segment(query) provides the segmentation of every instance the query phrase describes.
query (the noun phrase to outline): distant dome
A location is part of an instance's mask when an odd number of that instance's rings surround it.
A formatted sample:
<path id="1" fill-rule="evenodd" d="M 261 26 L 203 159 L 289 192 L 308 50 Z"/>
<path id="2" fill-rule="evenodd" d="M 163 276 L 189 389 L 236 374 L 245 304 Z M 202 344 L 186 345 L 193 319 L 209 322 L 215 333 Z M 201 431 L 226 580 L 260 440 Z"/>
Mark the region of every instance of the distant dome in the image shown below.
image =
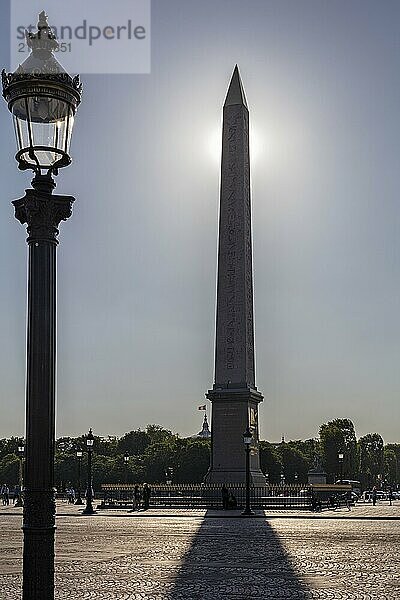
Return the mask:
<path id="1" fill-rule="evenodd" d="M 204 439 L 210 439 L 211 437 L 211 431 L 210 431 L 208 423 L 206 414 L 205 413 L 204 418 L 202 429 L 196 436 Z"/>

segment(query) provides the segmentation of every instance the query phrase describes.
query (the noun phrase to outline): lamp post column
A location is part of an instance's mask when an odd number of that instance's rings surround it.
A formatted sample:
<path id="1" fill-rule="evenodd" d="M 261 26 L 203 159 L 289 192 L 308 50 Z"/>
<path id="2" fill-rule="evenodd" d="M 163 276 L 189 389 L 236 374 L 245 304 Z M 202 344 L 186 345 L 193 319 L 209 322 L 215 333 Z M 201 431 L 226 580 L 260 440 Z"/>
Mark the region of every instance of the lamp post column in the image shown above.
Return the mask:
<path id="1" fill-rule="evenodd" d="M 4 97 L 13 116 L 18 150 L 16 156 L 20 170 L 32 169 L 36 175 L 24 197 L 13 202 L 17 219 L 28 227 L 28 299 L 27 322 L 26 413 L 26 445 L 23 530 L 24 534 L 23 567 L 23 600 L 54 600 L 54 547 L 55 513 L 54 469 L 56 340 L 56 252 L 59 223 L 71 216 L 74 197 L 53 195 L 55 183 L 51 175 L 57 175 L 60 168 L 68 166 L 71 162 L 69 150 L 75 113 L 81 100 L 82 87 L 78 76 L 72 77 L 64 70 L 53 54 L 60 47 L 43 10 L 39 16 L 37 32 L 26 32 L 26 43 L 31 52 L 13 74 L 2 70 L 1 77 Z"/>
<path id="2" fill-rule="evenodd" d="M 86 506 L 82 514 L 91 515 L 95 513 L 92 503 L 93 499 L 92 482 L 92 457 L 94 438 L 92 433 L 92 429 L 90 429 L 86 441 L 87 448 L 88 454 L 88 460 L 87 483 L 86 502 Z"/>
<path id="3" fill-rule="evenodd" d="M 15 507 L 22 507 L 23 505 L 22 495 L 23 487 L 23 464 L 24 448 L 23 444 L 18 446 L 19 468 L 19 474 L 18 478 L 19 490 L 19 494 L 16 504 L 15 502 Z"/>
<path id="4" fill-rule="evenodd" d="M 54 462 L 55 427 L 56 320 L 56 251 L 59 222 L 71 216 L 73 197 L 51 195 L 56 183 L 49 175 L 36 175 L 32 182 L 33 189 L 28 189 L 24 197 L 13 202 L 17 219 L 23 224 L 27 224 L 29 253 L 28 262 L 27 362 L 26 399 L 26 432 L 23 528 L 24 536 L 23 567 L 23 600 L 54 600 L 54 553 L 55 519 Z"/>
<path id="5" fill-rule="evenodd" d="M 245 516 L 250 516 L 255 515 L 251 509 L 250 504 L 250 454 L 251 450 L 250 448 L 252 440 L 252 434 L 248 427 L 246 431 L 243 435 L 243 441 L 245 446 L 246 458 L 246 479 L 245 502 L 245 508 L 241 515 Z"/>
<path id="6" fill-rule="evenodd" d="M 125 452 L 123 460 L 124 460 L 124 483 L 127 484 L 128 482 L 128 472 L 129 458 L 129 453 L 127 452 Z"/>
<path id="7" fill-rule="evenodd" d="M 78 496 L 75 502 L 75 505 L 82 505 L 83 503 L 81 495 L 81 467 L 82 455 L 83 455 L 82 451 L 78 450 L 76 454 L 77 454 L 78 462 L 78 488 L 77 493 L 78 491 Z"/>
<path id="8" fill-rule="evenodd" d="M 339 452 L 338 454 L 338 458 L 340 466 L 340 482 L 342 485 L 343 481 L 343 470 L 344 454 L 343 452 Z"/>

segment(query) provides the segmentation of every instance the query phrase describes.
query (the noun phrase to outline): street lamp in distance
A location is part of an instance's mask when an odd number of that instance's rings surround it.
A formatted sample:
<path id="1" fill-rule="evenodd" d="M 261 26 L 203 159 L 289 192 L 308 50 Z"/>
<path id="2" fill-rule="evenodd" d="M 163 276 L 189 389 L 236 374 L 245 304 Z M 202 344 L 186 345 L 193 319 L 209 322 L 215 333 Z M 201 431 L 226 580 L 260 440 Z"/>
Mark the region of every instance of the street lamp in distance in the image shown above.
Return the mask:
<path id="1" fill-rule="evenodd" d="M 340 467 L 340 482 L 342 485 L 343 481 L 343 470 L 344 454 L 343 452 L 339 452 L 338 455 L 338 459 Z"/>
<path id="2" fill-rule="evenodd" d="M 17 452 L 18 452 L 19 464 L 19 493 L 18 498 L 14 505 L 16 507 L 22 507 L 23 505 L 23 499 L 22 495 L 23 489 L 23 462 L 25 447 L 21 444 L 19 444 Z"/>
<path id="3" fill-rule="evenodd" d="M 91 427 L 88 434 L 86 438 L 86 445 L 88 456 L 87 479 L 86 504 L 86 506 L 82 513 L 82 514 L 87 515 L 94 515 L 95 511 L 92 504 L 93 500 L 92 474 L 92 457 L 94 442 L 94 438 Z"/>
<path id="4" fill-rule="evenodd" d="M 128 469 L 130 457 L 129 453 L 126 451 L 123 458 L 124 460 L 124 476 L 125 484 L 127 484 L 128 480 Z"/>
<path id="5" fill-rule="evenodd" d="M 246 430 L 243 434 L 243 442 L 245 447 L 246 459 L 246 485 L 245 504 L 245 508 L 243 512 L 242 511 L 242 516 L 253 516 L 254 512 L 251 510 L 250 501 L 250 449 L 253 440 L 253 436 L 248 426 Z"/>
<path id="6" fill-rule="evenodd" d="M 82 450 L 78 450 L 77 449 L 76 454 L 78 461 L 78 481 L 77 498 L 75 502 L 75 505 L 83 505 L 83 501 L 81 495 L 81 464 L 83 455 L 83 451 Z"/>

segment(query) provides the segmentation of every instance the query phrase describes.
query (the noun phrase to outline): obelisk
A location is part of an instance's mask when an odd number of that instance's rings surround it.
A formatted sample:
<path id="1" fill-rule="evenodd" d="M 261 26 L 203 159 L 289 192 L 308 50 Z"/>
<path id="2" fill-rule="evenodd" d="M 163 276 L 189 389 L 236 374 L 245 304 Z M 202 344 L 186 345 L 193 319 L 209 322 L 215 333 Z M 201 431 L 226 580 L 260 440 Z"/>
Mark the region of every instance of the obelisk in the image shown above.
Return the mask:
<path id="1" fill-rule="evenodd" d="M 248 426 L 253 435 L 250 460 L 251 480 L 253 484 L 265 484 L 265 478 L 260 469 L 258 446 L 259 437 L 258 424 L 258 405 L 264 398 L 255 385 L 252 249 L 249 149 L 249 112 L 239 71 L 237 65 L 233 73 L 223 108 L 223 121 L 219 231 L 215 357 L 215 383 L 205 396 L 212 402 L 212 452 L 210 469 L 206 477 L 206 482 L 227 483 L 243 483 L 245 479 L 245 449 L 242 435 Z"/>

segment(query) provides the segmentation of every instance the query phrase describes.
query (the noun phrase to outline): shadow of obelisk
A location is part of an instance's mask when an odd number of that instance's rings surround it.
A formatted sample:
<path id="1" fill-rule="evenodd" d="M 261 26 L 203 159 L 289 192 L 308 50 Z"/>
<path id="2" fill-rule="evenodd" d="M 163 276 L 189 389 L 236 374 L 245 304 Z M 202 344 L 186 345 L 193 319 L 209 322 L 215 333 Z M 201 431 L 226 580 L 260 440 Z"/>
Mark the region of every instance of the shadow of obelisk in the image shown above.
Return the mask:
<path id="1" fill-rule="evenodd" d="M 212 402 L 212 452 L 210 469 L 204 480 L 209 483 L 245 483 L 245 453 L 242 435 L 248 426 L 252 432 L 253 438 L 250 460 L 251 482 L 255 484 L 265 484 L 265 478 L 260 469 L 258 446 L 258 405 L 264 398 L 255 386 L 252 250 L 250 183 L 249 146 L 249 112 L 239 71 L 236 65 L 229 87 L 223 109 L 223 123 L 218 264 L 215 358 L 215 383 L 205 396 Z"/>

